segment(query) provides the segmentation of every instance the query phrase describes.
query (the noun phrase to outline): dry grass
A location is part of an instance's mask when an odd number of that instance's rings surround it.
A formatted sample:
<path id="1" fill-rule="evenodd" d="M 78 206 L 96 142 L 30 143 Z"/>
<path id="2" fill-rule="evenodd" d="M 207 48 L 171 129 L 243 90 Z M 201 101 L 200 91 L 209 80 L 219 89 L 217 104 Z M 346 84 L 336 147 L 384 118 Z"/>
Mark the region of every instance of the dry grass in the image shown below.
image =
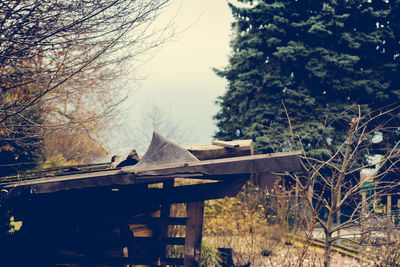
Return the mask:
<path id="1" fill-rule="evenodd" d="M 204 238 L 215 247 L 227 247 L 232 248 L 234 252 L 233 256 L 235 265 L 244 265 L 251 262 L 251 266 L 264 267 L 270 266 L 273 267 L 283 266 L 288 267 L 294 266 L 311 267 L 316 267 L 323 266 L 323 249 L 319 247 L 307 246 L 306 256 L 302 259 L 303 249 L 303 243 L 299 241 L 292 241 L 285 237 L 285 233 L 276 225 L 271 227 L 265 227 L 263 233 L 256 233 L 252 236 L 208 236 Z M 369 266 L 374 266 L 370 260 L 361 261 L 353 257 L 344 256 L 339 253 L 332 254 L 332 261 L 331 266 L 342 267 Z"/>

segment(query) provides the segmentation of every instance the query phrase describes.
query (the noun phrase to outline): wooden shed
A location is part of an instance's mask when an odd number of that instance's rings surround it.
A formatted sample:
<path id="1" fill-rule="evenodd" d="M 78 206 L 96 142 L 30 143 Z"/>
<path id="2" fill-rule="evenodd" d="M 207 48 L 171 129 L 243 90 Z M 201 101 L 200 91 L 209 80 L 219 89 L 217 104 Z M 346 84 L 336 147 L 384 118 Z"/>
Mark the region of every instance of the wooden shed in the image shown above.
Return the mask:
<path id="1" fill-rule="evenodd" d="M 72 168 L 73 173 L 57 174 L 53 176 L 47 172 L 30 178 L 6 182 L 0 185 L 6 194 L 3 201 L 16 219 L 22 221 L 22 228 L 6 243 L 2 244 L 3 253 L 6 246 L 7 255 L 3 255 L 4 262 L 11 262 L 17 266 L 139 266 L 198 266 L 200 261 L 204 200 L 235 196 L 254 173 L 269 174 L 273 172 L 289 171 L 297 169 L 299 152 L 294 152 L 253 155 L 251 139 L 227 142 L 216 142 L 212 145 L 186 147 L 199 161 L 170 164 L 145 165 L 141 167 L 130 166 L 108 169 L 109 165 L 91 165 L 91 171 L 88 167 Z M 170 217 L 170 206 L 175 203 L 186 203 L 186 217 Z M 184 246 L 184 258 L 169 258 L 166 254 L 167 246 Z M 169 225 L 182 225 L 185 229 L 185 237 L 168 237 L 168 229 Z M 185 178 L 195 182 L 188 184 L 175 182 L 177 178 Z"/>

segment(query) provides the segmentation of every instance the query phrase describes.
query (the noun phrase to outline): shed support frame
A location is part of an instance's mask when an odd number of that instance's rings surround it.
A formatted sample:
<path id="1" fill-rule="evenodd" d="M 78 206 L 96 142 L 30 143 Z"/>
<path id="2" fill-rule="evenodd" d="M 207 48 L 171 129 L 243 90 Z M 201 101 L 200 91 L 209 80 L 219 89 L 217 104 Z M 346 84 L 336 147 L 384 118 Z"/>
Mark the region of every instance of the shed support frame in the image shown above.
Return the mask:
<path id="1" fill-rule="evenodd" d="M 187 203 L 187 218 L 185 239 L 184 256 L 184 267 L 200 267 L 201 254 L 202 232 L 203 225 L 204 203 L 202 200 L 197 202 L 191 202 Z"/>

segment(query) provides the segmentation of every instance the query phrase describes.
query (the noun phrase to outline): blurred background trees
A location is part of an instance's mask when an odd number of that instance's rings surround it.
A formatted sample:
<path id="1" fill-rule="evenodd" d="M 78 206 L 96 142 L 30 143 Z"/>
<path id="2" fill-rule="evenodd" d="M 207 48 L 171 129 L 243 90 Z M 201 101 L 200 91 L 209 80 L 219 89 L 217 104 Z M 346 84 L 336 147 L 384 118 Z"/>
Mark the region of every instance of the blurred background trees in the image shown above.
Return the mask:
<path id="1" fill-rule="evenodd" d="M 164 137 L 179 145 L 187 145 L 194 141 L 191 136 L 191 128 L 184 125 L 179 114 L 172 113 L 171 108 L 162 106 L 154 102 L 152 103 L 142 103 L 142 105 L 138 105 L 130 113 L 129 117 L 124 118 L 125 123 L 121 127 L 123 131 L 124 135 L 119 137 L 114 137 L 120 141 L 116 146 L 118 147 L 125 148 L 124 144 L 132 144 L 133 148 L 137 151 L 140 156 L 144 155 L 151 141 L 153 135 L 153 131 L 159 133 Z M 129 121 L 134 121 L 134 124 L 130 124 Z M 138 112 L 141 116 L 137 116 Z M 140 108 L 141 114 L 138 111 Z"/>
<path id="2" fill-rule="evenodd" d="M 0 3 L 0 176 L 34 166 L 39 162 L 59 158 L 76 163 L 90 162 L 104 155 L 104 148 L 101 143 L 102 134 L 106 128 L 105 122 L 116 109 L 124 97 L 115 81 L 125 75 L 128 68 L 127 60 L 146 52 L 162 43 L 168 36 L 168 32 L 163 29 L 156 31 L 149 30 L 151 24 L 169 0 L 102 1 L 62 0 L 51 1 L 7 0 Z"/>

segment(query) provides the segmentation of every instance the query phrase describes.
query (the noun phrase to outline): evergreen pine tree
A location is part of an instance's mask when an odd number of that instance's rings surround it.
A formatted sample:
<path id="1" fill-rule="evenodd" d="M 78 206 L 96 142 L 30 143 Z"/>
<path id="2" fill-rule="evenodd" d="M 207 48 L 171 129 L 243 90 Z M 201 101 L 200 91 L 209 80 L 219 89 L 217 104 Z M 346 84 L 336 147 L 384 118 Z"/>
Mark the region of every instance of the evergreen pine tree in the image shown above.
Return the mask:
<path id="1" fill-rule="evenodd" d="M 217 100 L 220 110 L 215 117 L 219 129 L 215 136 L 220 139 L 253 138 L 256 142 L 256 149 L 266 152 L 288 149 L 278 136 L 289 132 L 285 107 L 290 117 L 294 132 L 300 136 L 309 148 L 333 145 L 345 137 L 348 125 L 341 124 L 339 119 L 326 128 L 326 114 L 335 114 L 336 119 L 342 117 L 347 120 L 345 111 L 361 104 L 362 112 L 368 112 L 400 103 L 400 73 L 399 68 L 400 54 L 400 0 L 330 0 L 326 1 L 304 0 L 262 0 L 258 1 L 242 0 L 247 6 L 229 4 L 235 20 L 233 27 L 236 36 L 231 43 L 232 53 L 228 66 L 222 70 L 215 70 L 218 75 L 228 80 L 228 91 Z M 397 135 L 385 135 L 385 140 L 389 145 Z M 320 138 L 322 130 L 327 134 L 328 138 Z"/>

